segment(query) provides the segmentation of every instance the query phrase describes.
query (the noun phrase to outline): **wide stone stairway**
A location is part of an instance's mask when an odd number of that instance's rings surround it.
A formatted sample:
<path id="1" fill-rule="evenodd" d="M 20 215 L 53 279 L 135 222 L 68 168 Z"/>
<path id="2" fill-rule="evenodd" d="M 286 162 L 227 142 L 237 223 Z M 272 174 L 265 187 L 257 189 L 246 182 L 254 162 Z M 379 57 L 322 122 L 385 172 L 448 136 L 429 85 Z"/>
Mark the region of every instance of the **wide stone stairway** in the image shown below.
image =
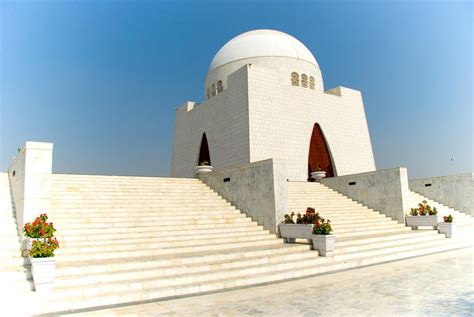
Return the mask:
<path id="1" fill-rule="evenodd" d="M 31 274 L 26 259 L 21 256 L 21 247 L 17 227 L 15 211 L 13 207 L 12 199 L 10 190 L 10 186 L 7 173 L 0 173 L 0 295 L 2 299 L 2 312 L 8 311 L 7 307 L 18 307 L 24 304 L 24 298 L 30 294 L 32 289 Z"/>
<path id="2" fill-rule="evenodd" d="M 309 252 L 309 245 L 287 245 L 232 206 L 197 179 L 105 176 L 53 175 L 53 192 L 52 209 L 54 222 L 61 246 L 57 253 L 57 268 L 53 294 L 48 308 L 51 312 L 148 300 L 206 292 L 290 278 L 295 276 L 293 271 L 300 266 L 318 263 L 317 253 Z"/>
<path id="3" fill-rule="evenodd" d="M 9 186 L 6 174 L 1 180 L 2 208 L 4 223 L 12 225 L 3 237 L 2 248 L 8 251 L 2 259 L 2 278 L 8 277 L 15 286 L 30 293 L 29 297 L 23 295 L 17 298 L 36 304 L 23 306 L 37 313 L 63 312 L 121 304 L 126 304 L 235 288 L 302 277 L 465 247 L 471 245 L 464 240 L 448 239 L 432 230 L 412 231 L 379 213 L 363 206 L 322 185 L 314 183 L 289 183 L 289 198 L 290 210 L 303 211 L 310 205 L 332 220 L 338 238 L 334 257 L 321 257 L 305 243 L 287 244 L 254 222 L 197 179 L 109 176 L 63 175 L 54 173 L 52 185 L 52 207 L 50 213 L 61 247 L 56 253 L 57 265 L 53 293 L 46 297 L 39 297 L 29 290 L 31 277 L 20 255 L 13 210 L 10 203 Z"/>
<path id="4" fill-rule="evenodd" d="M 438 234 L 436 230 L 413 230 L 383 214 L 367 207 L 339 193 L 320 183 L 298 182 L 289 182 L 289 211 L 304 213 L 308 206 L 314 207 L 321 216 L 331 220 L 333 229 L 336 236 L 336 245 L 333 258 L 336 262 L 343 261 L 354 261 L 356 265 L 367 265 L 450 250 L 463 247 L 472 246 L 471 238 L 464 237 L 456 239 L 447 239 L 443 234 Z M 472 217 L 459 213 L 452 215 L 461 221 L 464 227 L 469 220 L 472 222 Z M 424 197 L 413 196 L 414 208 Z M 440 216 L 447 213 L 446 208 L 439 211 Z M 442 206 L 434 205 L 438 208 Z"/>

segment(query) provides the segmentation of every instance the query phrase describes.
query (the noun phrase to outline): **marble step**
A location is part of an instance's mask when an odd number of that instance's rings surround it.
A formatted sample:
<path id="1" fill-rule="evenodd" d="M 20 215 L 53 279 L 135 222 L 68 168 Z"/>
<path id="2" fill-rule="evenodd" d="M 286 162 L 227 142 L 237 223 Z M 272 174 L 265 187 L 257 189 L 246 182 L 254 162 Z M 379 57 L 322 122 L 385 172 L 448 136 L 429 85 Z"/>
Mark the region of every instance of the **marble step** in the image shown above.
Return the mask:
<path id="1" fill-rule="evenodd" d="M 385 230 L 396 229 L 404 228 L 403 229 L 407 228 L 405 226 L 401 224 L 396 224 L 391 223 L 387 224 L 381 224 L 366 226 L 355 226 L 342 228 L 335 226 L 333 228 L 335 234 L 355 233 L 366 232 L 364 233 L 369 233 L 375 230 L 384 232 L 383 231 Z"/>
<path id="2" fill-rule="evenodd" d="M 153 228 L 150 228 L 146 231 L 128 232 L 121 230 L 121 232 L 115 232 L 118 230 L 113 230 L 105 232 L 102 230 L 98 230 L 84 234 L 82 230 L 77 230 L 74 232 L 65 234 L 59 230 L 55 233 L 60 241 L 65 239 L 68 241 L 93 240 L 125 239 L 128 238 L 140 238 L 153 236 L 156 237 L 178 237 L 205 234 L 220 234 L 242 232 L 258 232 L 263 230 L 263 227 L 259 226 L 250 227 L 244 226 L 232 227 L 223 226 L 217 227 L 200 229 L 194 228 L 186 230 L 181 230 L 177 232 L 174 230 L 166 230 L 158 231 Z"/>
<path id="3" fill-rule="evenodd" d="M 61 228 L 61 230 L 72 230 L 84 228 L 85 229 L 116 228 L 128 228 L 132 227 L 136 228 L 145 227 L 155 227 L 158 229 L 165 226 L 170 227 L 183 228 L 187 228 L 192 225 L 203 225 L 224 224 L 251 223 L 251 218 L 245 217 L 229 217 L 231 218 L 215 219 L 210 218 L 206 219 L 180 219 L 179 221 L 176 219 L 172 220 L 144 221 L 136 221 L 132 218 L 127 222 L 118 222 L 113 219 L 112 221 L 104 218 L 102 222 L 60 222 L 56 221 L 55 224 L 57 228 Z"/>
<path id="4" fill-rule="evenodd" d="M 89 246 L 106 246 L 131 243 L 136 244 L 143 244 L 155 242 L 166 242 L 183 244 L 185 243 L 189 243 L 190 239 L 188 235 L 170 236 L 165 236 L 157 237 L 154 233 L 149 236 L 134 238 L 122 238 L 119 236 L 113 239 L 73 240 L 68 239 L 62 243 L 70 248 Z M 259 230 L 257 231 L 225 232 L 223 233 L 199 233 L 193 234 L 193 240 L 200 241 L 207 241 L 213 240 L 217 241 L 229 239 L 236 239 L 235 242 L 242 238 L 257 237 L 271 237 L 275 238 L 277 236 L 270 234 L 268 230 Z"/>
<path id="5" fill-rule="evenodd" d="M 164 221 L 162 222 L 173 221 L 176 223 L 177 218 L 183 217 L 186 221 L 205 220 L 214 220 L 237 219 L 249 219 L 244 214 L 238 213 L 232 213 L 224 212 L 226 213 L 204 214 L 183 214 L 143 216 L 139 214 L 132 216 L 113 216 L 113 223 L 118 223 L 125 222 L 123 223 L 151 222 Z M 61 224 L 80 223 L 86 224 L 99 223 L 106 221 L 110 221 L 111 218 L 105 216 L 103 217 L 90 217 L 89 215 L 85 214 L 81 217 L 72 218 L 69 216 L 62 214 L 54 215 L 55 223 Z"/>
<path id="6" fill-rule="evenodd" d="M 411 257 L 435 253 L 453 249 L 453 246 L 437 245 L 437 246 L 407 251 L 402 253 L 385 255 L 377 257 L 362 258 L 357 261 L 343 262 L 334 263 L 333 265 L 315 265 L 311 263 L 307 266 L 290 270 L 282 268 L 269 274 L 268 272 L 249 275 L 237 279 L 234 277 L 183 285 L 180 287 L 173 286 L 169 287 L 145 288 L 134 291 L 129 289 L 123 290 L 114 289 L 110 291 L 106 291 L 100 292 L 100 296 L 92 296 L 84 295 L 73 297 L 60 297 L 61 300 L 54 300 L 56 304 L 52 304 L 50 311 L 72 310 L 85 307 L 90 307 L 163 298 L 187 295 L 219 290 L 242 286 L 256 285 L 266 283 L 325 273 L 337 270 L 349 269 L 360 266 L 386 262 Z M 465 247 L 463 244 L 456 247 Z"/>
<path id="7" fill-rule="evenodd" d="M 341 248 L 339 247 L 353 246 L 376 243 L 394 240 L 402 240 L 417 239 L 423 236 L 435 236 L 439 233 L 435 230 L 405 230 L 405 231 L 384 232 L 376 234 L 371 234 L 358 236 L 357 238 L 349 237 L 344 238 L 339 235 L 336 238 L 336 247 Z"/>
<path id="8" fill-rule="evenodd" d="M 350 238 L 356 239 L 361 236 L 371 235 L 380 234 L 388 234 L 396 232 L 396 233 L 401 232 L 407 231 L 411 231 L 411 228 L 405 227 L 394 227 L 396 228 L 382 229 L 369 229 L 369 227 L 366 231 L 356 232 L 339 233 L 338 236 L 341 238 L 347 238 L 352 237 Z"/>
<path id="9" fill-rule="evenodd" d="M 185 253 L 172 257 L 165 255 L 134 257 L 119 258 L 106 261 L 89 259 L 81 261 L 68 262 L 58 261 L 57 266 L 57 275 L 61 276 L 83 274 L 92 274 L 98 272 L 111 272 L 123 270 L 147 270 L 148 268 L 169 267 L 174 267 L 178 270 L 182 270 L 188 268 L 192 270 L 193 266 L 200 265 L 211 265 L 222 262 L 246 260 L 254 260 L 260 258 L 285 256 L 292 253 L 296 257 L 305 256 L 300 253 L 308 255 L 314 256 L 313 252 L 309 252 L 309 245 L 290 245 L 281 243 L 271 246 L 250 246 L 243 249 L 233 250 L 224 250 L 223 252 L 209 251 L 205 252 Z"/>
<path id="10" fill-rule="evenodd" d="M 151 208 L 158 208 L 164 206 L 169 206 L 169 203 L 165 202 L 162 203 L 142 201 L 143 202 L 88 202 L 78 203 L 80 202 L 72 203 L 52 203 L 52 206 L 59 209 L 64 208 L 78 208 L 82 209 L 91 208 L 96 208 L 102 206 L 106 206 L 109 208 L 138 208 L 144 206 Z M 193 207 L 197 205 L 201 207 L 223 207 L 232 206 L 227 201 L 221 200 L 203 200 L 199 202 L 195 202 L 183 200 L 179 202 L 174 202 L 171 206 L 176 208 L 187 207 Z"/>
<path id="11" fill-rule="evenodd" d="M 189 246 L 178 248 L 173 248 L 175 247 L 157 249 L 146 246 L 142 246 L 138 249 L 130 251 L 129 250 L 123 251 L 111 251 L 92 254 L 90 253 L 81 254 L 77 253 L 69 254 L 62 254 L 59 248 L 57 252 L 57 258 L 60 258 L 62 262 L 71 262 L 89 259 L 109 259 L 129 257 L 148 256 L 155 256 L 167 254 L 168 255 L 188 253 L 224 250 L 233 250 L 253 246 L 270 246 L 284 243 L 279 239 L 271 239 L 269 240 L 260 240 L 240 242 L 225 243 L 197 246 Z"/>
<path id="12" fill-rule="evenodd" d="M 173 241 L 148 240 L 146 244 L 125 240 L 122 244 L 114 243 L 116 244 L 90 245 L 80 245 L 73 247 L 69 244 L 67 244 L 67 248 L 63 248 L 59 253 L 63 255 L 74 254 L 83 254 L 99 252 L 114 252 L 131 251 L 139 249 L 152 249 L 175 248 L 183 248 L 205 246 L 222 244 L 246 242 L 252 242 L 259 243 L 263 241 L 273 240 L 277 237 L 270 235 L 259 235 L 255 236 L 249 236 L 237 237 L 200 239 L 187 238 L 187 240 Z"/>
<path id="13" fill-rule="evenodd" d="M 200 179 L 194 178 L 187 178 L 165 177 L 132 176 L 103 175 L 65 174 L 52 174 L 53 181 L 71 181 L 77 183 L 81 181 L 89 182 L 96 181 L 108 182 L 117 183 L 122 183 L 127 184 L 135 182 L 142 183 L 155 183 L 159 182 L 174 183 L 201 183 Z"/>
<path id="14" fill-rule="evenodd" d="M 226 229 L 236 227 L 250 228 L 254 228 L 258 226 L 256 222 L 243 222 L 215 224 L 203 224 L 181 225 L 178 222 L 173 225 L 160 225 L 144 227 L 118 227 L 96 228 L 61 229 L 61 235 L 86 235 L 106 233 L 114 234 L 115 233 L 129 233 L 148 232 L 151 230 L 158 232 L 162 232 L 167 231 L 168 234 L 178 235 L 182 233 L 190 230 L 223 228 Z"/>
<path id="15" fill-rule="evenodd" d="M 138 215 L 142 214 L 143 216 L 152 215 L 172 215 L 183 216 L 191 214 L 189 213 L 200 214 L 204 213 L 209 214 L 234 213 L 241 213 L 233 206 L 229 206 L 221 207 L 217 206 L 209 207 L 194 206 L 188 207 L 181 207 L 178 209 L 172 206 L 160 207 L 151 207 L 143 206 L 132 208 L 112 208 L 104 205 L 103 207 L 87 208 L 76 207 L 72 208 L 70 207 L 58 209 L 54 209 L 52 216 L 56 217 L 71 217 L 71 213 L 80 217 L 82 216 L 93 217 L 97 215 L 109 217 L 113 214 L 116 214 L 120 216 L 134 215 Z"/>
<path id="16" fill-rule="evenodd" d="M 295 254 L 291 253 L 268 257 L 247 258 L 227 261 L 196 264 L 189 266 L 182 266 L 178 267 L 174 266 L 148 267 L 141 270 L 123 270 L 100 272 L 92 272 L 87 274 L 66 276 L 62 275 L 57 276 L 55 283 L 55 290 L 61 293 L 63 286 L 71 289 L 77 286 L 81 286 L 84 288 L 94 288 L 97 284 L 126 282 L 137 281 L 145 282 L 153 280 L 163 286 L 169 286 L 175 284 L 195 282 L 199 280 L 204 281 L 216 275 L 224 275 L 237 277 L 245 273 L 245 271 L 258 269 L 262 271 L 269 270 L 269 267 L 275 267 L 284 265 L 290 267 L 295 263 L 300 263 L 304 261 L 310 261 L 314 263 L 320 262 L 324 262 L 324 259 L 319 260 L 317 257 L 317 252 L 301 252 Z"/>
<path id="17" fill-rule="evenodd" d="M 384 248 L 403 245 L 407 245 L 419 243 L 428 243 L 439 240 L 444 240 L 446 236 L 439 234 L 432 234 L 430 235 L 419 235 L 416 237 L 400 239 L 401 238 L 376 242 L 355 244 L 347 246 L 342 246 L 337 243 L 334 252 L 335 255 L 348 253 L 360 252 L 365 255 L 367 255 L 364 251 L 375 249 Z"/>

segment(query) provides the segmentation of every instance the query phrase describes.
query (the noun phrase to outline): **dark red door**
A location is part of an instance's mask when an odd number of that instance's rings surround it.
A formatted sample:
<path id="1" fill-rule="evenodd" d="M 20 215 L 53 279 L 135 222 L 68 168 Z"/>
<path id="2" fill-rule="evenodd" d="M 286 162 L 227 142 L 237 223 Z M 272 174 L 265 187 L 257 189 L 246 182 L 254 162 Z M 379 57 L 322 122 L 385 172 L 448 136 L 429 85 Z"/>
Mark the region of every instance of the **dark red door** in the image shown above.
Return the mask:
<path id="1" fill-rule="evenodd" d="M 207 161 L 208 165 L 212 165 L 210 157 L 208 144 L 206 134 L 204 133 L 202 137 L 199 156 L 198 165 L 201 165 L 202 162 Z"/>
<path id="2" fill-rule="evenodd" d="M 308 163 L 308 179 L 312 179 L 310 173 L 316 171 L 319 165 L 322 170 L 326 172 L 326 177 L 330 177 L 334 176 L 332 164 L 330 155 L 328 147 L 321 129 L 319 124 L 315 123 L 313 129 L 311 137 L 309 154 Z"/>

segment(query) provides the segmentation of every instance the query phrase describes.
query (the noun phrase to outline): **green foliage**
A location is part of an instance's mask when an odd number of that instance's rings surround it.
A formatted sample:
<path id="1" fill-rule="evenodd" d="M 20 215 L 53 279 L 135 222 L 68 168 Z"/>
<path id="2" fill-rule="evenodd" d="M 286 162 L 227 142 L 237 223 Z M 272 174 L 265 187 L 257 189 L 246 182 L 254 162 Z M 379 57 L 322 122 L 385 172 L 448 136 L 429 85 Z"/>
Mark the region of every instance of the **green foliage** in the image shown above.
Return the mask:
<path id="1" fill-rule="evenodd" d="M 453 219 L 452 215 L 447 215 L 449 216 L 444 216 L 443 218 L 444 222 L 448 223 L 452 223 L 454 218 Z"/>
<path id="2" fill-rule="evenodd" d="M 47 238 L 33 241 L 31 250 L 30 251 L 30 256 L 34 258 L 39 258 L 52 257 L 54 256 L 54 252 L 58 247 L 59 249 L 59 244 L 56 238 Z"/>
<path id="3" fill-rule="evenodd" d="M 36 218 L 34 222 L 25 224 L 23 231 L 25 236 L 31 238 L 52 238 L 56 230 L 53 225 L 53 223 L 47 223 L 48 217 L 46 213 Z"/>
<path id="4" fill-rule="evenodd" d="M 423 216 L 428 215 L 433 216 L 437 214 L 437 210 L 436 207 L 433 207 L 433 208 L 429 205 L 428 204 L 426 200 L 423 200 L 422 202 L 418 204 L 418 208 L 411 208 L 410 215 L 413 216 L 419 216 L 417 215 Z"/>
<path id="5" fill-rule="evenodd" d="M 329 219 L 325 220 L 325 219 L 319 216 L 319 214 L 316 214 L 316 220 L 314 221 L 313 234 L 328 235 L 332 232 L 331 222 Z"/>
<path id="6" fill-rule="evenodd" d="M 285 214 L 284 219 L 284 223 L 287 224 L 295 224 L 295 221 L 293 219 L 295 215 L 295 213 L 293 212 L 290 214 Z"/>
<path id="7" fill-rule="evenodd" d="M 410 215 L 413 216 L 417 216 L 419 215 L 418 208 L 411 208 Z"/>
<path id="8" fill-rule="evenodd" d="M 59 248 L 59 244 L 56 238 L 54 238 L 54 233 L 56 230 L 53 225 L 53 223 L 47 223 L 48 217 L 46 213 L 45 213 L 36 218 L 34 222 L 25 224 L 23 231 L 25 236 L 34 239 L 38 239 L 33 241 L 31 251 L 30 249 L 29 253 L 31 257 L 35 258 L 54 257 L 54 251 Z"/>

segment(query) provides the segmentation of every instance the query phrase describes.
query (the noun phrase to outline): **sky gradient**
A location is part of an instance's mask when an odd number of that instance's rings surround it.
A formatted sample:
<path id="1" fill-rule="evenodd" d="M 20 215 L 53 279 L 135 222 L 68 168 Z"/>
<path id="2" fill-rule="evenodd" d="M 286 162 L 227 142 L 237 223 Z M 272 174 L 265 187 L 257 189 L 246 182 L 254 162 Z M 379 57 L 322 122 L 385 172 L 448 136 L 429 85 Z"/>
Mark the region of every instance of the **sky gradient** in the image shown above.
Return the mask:
<path id="1" fill-rule="evenodd" d="M 473 4 L 468 1 L 375 2 L 371 1 L 337 2 L 288 1 L 257 1 L 37 1 L 0 1 L 0 170 L 5 171 L 17 149 L 27 141 L 45 141 L 54 143 L 53 173 L 64 173 L 169 176 L 170 169 L 174 116 L 174 109 L 188 100 L 200 102 L 203 98 L 205 74 L 214 55 L 231 38 L 246 31 L 263 28 L 274 29 L 289 33 L 301 41 L 313 52 L 322 70 L 325 90 L 341 85 L 362 91 L 377 169 L 407 166 L 410 178 L 473 172 Z"/>

